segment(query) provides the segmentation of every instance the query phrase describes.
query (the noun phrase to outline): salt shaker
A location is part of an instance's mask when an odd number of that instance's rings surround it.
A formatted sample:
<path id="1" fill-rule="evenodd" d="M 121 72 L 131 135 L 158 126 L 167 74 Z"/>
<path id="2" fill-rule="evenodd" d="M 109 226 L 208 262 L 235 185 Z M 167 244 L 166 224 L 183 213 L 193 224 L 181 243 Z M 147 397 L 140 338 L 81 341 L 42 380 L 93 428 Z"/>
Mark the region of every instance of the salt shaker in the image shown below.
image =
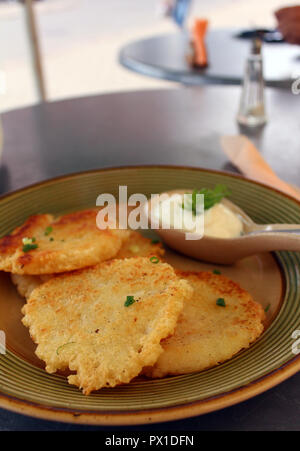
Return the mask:
<path id="1" fill-rule="evenodd" d="M 251 52 L 247 59 L 246 64 L 240 103 L 237 119 L 238 123 L 244 126 L 248 126 L 253 127 L 263 125 L 267 120 L 265 111 L 264 90 L 263 65 L 262 52 L 261 54 L 262 41 L 258 37 L 253 40 Z"/>

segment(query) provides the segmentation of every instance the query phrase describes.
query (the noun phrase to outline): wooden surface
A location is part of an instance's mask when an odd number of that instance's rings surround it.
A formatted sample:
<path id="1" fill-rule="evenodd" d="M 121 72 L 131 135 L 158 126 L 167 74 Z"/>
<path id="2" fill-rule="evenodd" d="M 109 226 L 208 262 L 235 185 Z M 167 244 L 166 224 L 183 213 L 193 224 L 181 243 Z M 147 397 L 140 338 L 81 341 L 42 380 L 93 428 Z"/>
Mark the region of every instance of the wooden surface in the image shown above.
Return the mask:
<path id="1" fill-rule="evenodd" d="M 240 30 L 228 29 L 209 30 L 206 39 L 206 44 L 208 56 L 208 67 L 202 70 L 191 68 L 188 62 L 188 56 L 191 52 L 190 47 L 190 34 L 182 33 L 166 34 L 129 43 L 122 48 L 119 55 L 119 60 L 122 65 L 131 70 L 151 77 L 165 79 L 193 85 L 198 85 L 204 82 L 239 84 L 243 78 L 245 62 L 250 51 L 251 41 L 247 39 L 238 39 L 236 36 Z M 267 86 L 275 86 L 290 87 L 292 79 L 300 75 L 300 46 L 283 43 L 263 43 L 264 73 Z"/>
<path id="2" fill-rule="evenodd" d="M 220 169 L 233 170 L 220 150 L 219 139 L 221 134 L 233 134 L 239 132 L 235 120 L 240 92 L 238 87 L 218 87 L 137 92 L 114 94 L 62 101 L 9 112 L 3 115 L 4 143 L 2 162 L 0 169 L 0 190 L 1 194 L 50 177 L 92 168 L 140 164 L 168 164 L 210 167 Z M 299 373 L 278 386 L 255 398 L 222 411 L 191 419 L 165 424 L 131 428 L 133 430 L 234 430 L 299 430 L 300 377 Z M 269 121 L 265 127 L 248 135 L 261 150 L 262 154 L 280 176 L 290 183 L 299 184 L 300 166 L 300 142 L 299 97 L 282 90 L 267 90 L 267 106 Z M 49 430 L 102 429 L 90 427 L 67 425 L 38 420 L 0 410 L 0 430 Z M 114 428 L 102 428 L 113 433 Z M 132 430 L 127 427 L 124 431 Z"/>

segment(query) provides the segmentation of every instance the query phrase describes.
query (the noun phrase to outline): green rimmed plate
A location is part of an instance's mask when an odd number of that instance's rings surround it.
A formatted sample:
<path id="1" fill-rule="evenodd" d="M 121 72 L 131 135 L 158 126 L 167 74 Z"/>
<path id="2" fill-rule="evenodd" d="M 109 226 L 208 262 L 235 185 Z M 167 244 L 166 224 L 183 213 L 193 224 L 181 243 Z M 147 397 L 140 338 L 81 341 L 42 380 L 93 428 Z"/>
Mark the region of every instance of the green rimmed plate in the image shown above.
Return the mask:
<path id="1" fill-rule="evenodd" d="M 7 274 L 0 274 L 0 329 L 6 333 L 7 355 L 0 355 L 0 406 L 8 409 L 42 418 L 80 423 L 103 424 L 130 424 L 156 422 L 183 418 L 208 412 L 239 402 L 270 388 L 300 370 L 300 359 L 292 353 L 293 338 L 292 333 L 300 328 L 300 253 L 281 252 L 275 255 L 264 254 L 245 259 L 230 267 L 221 268 L 222 272 L 241 284 L 265 307 L 269 306 L 267 314 L 266 329 L 260 340 L 222 365 L 203 372 L 157 380 L 140 380 L 112 389 L 105 389 L 86 397 L 76 388 L 68 385 L 63 375 L 49 375 L 43 369 L 43 364 L 34 355 L 34 346 L 29 337 L 27 329 L 21 325 L 21 308 L 24 301 L 18 296 Z M 117 196 L 119 185 L 128 185 L 128 195 L 139 192 L 148 195 L 177 188 L 212 186 L 218 183 L 226 184 L 232 191 L 232 200 L 240 206 L 257 222 L 283 222 L 300 223 L 300 204 L 287 196 L 267 187 L 240 177 L 210 170 L 176 167 L 153 167 L 152 166 L 98 170 L 63 177 L 32 186 L 0 198 L 0 236 L 8 233 L 32 214 L 46 212 L 57 214 L 94 206 L 98 195 L 106 191 Z M 175 266 L 184 269 L 212 269 L 216 266 L 202 264 L 169 251 L 166 258 Z"/>

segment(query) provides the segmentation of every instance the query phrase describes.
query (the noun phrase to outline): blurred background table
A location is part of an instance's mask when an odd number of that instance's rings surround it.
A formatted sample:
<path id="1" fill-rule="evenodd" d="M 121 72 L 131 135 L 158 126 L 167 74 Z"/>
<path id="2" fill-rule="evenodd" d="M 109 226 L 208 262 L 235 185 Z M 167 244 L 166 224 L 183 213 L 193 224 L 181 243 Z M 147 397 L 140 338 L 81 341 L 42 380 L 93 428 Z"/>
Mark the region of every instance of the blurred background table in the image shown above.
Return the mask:
<path id="1" fill-rule="evenodd" d="M 164 90 L 136 91 L 102 95 L 42 104 L 9 112 L 2 115 L 4 134 L 4 143 L 2 163 L 0 170 L 0 194 L 48 178 L 68 173 L 101 167 L 144 164 L 168 164 L 197 166 L 225 169 L 229 166 L 225 156 L 220 150 L 219 137 L 223 134 L 235 134 L 241 132 L 235 120 L 239 102 L 240 87 L 207 86 L 205 87 Z M 286 90 L 276 89 L 266 89 L 266 100 L 268 122 L 265 127 L 247 133 L 279 176 L 294 184 L 299 184 L 300 164 L 300 142 L 299 97 Z"/>
<path id="2" fill-rule="evenodd" d="M 150 164 L 188 165 L 233 170 L 220 150 L 219 137 L 223 134 L 234 134 L 240 131 L 235 121 L 240 92 L 238 87 L 207 86 L 209 87 L 119 93 L 80 98 L 30 107 L 3 114 L 4 144 L 2 163 L 0 169 L 0 194 L 55 176 L 94 168 L 127 165 Z M 257 397 L 235 406 L 207 415 L 166 424 L 124 428 L 124 431 L 137 430 L 262 430 L 299 430 L 300 373 L 280 385 Z M 264 157 L 279 175 L 290 183 L 299 184 L 300 164 L 300 141 L 299 98 L 287 91 L 268 89 L 266 94 L 269 120 L 265 127 L 247 134 L 260 149 Z M 0 409 L 0 430 L 54 430 L 95 429 L 92 427 L 68 425 L 29 418 Z M 102 428 L 112 432 L 114 428 Z"/>
<path id="3" fill-rule="evenodd" d="M 168 34 L 145 39 L 129 43 L 121 49 L 119 56 L 120 63 L 125 67 L 135 72 L 152 77 L 169 80 L 185 84 L 196 85 L 207 83 L 240 84 L 243 78 L 245 62 L 250 50 L 251 40 L 238 38 L 237 34 L 241 31 L 236 29 L 221 29 L 208 32 L 206 40 L 209 66 L 204 69 L 194 69 L 188 63 L 188 55 L 191 51 L 189 34 L 185 33 Z M 270 86 L 290 87 L 293 79 L 300 76 L 300 47 L 284 43 L 263 43 L 265 83 Z"/>

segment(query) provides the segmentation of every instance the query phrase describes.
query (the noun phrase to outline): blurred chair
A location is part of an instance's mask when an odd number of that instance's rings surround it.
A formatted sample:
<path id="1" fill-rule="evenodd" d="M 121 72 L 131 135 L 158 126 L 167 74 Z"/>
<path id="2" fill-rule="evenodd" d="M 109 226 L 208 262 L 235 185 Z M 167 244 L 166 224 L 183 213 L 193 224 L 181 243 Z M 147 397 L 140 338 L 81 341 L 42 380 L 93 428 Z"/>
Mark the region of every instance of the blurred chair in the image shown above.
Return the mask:
<path id="1" fill-rule="evenodd" d="M 192 2 L 192 0 L 161 0 L 163 1 L 163 5 L 164 15 L 171 17 L 179 27 L 184 27 L 185 22 L 187 18 L 190 6 Z"/>

